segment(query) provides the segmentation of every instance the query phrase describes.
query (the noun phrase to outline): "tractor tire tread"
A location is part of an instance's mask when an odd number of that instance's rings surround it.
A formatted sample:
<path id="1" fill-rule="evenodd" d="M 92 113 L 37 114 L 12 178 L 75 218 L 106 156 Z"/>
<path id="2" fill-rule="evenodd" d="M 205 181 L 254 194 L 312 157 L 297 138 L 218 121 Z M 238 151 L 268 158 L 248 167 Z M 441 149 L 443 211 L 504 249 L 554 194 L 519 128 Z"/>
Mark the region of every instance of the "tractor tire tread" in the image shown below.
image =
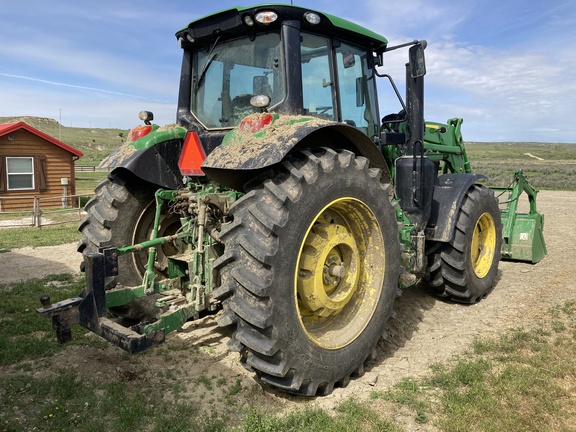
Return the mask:
<path id="1" fill-rule="evenodd" d="M 427 246 L 428 266 L 427 270 L 428 276 L 427 284 L 441 297 L 447 297 L 456 302 L 471 304 L 479 301 L 487 296 L 493 289 L 501 252 L 501 222 L 497 202 L 491 189 L 475 184 L 470 187 L 465 196 L 458 213 L 455 230 L 451 241 L 446 243 L 435 242 Z M 488 274 L 483 280 L 477 279 L 469 262 L 469 252 L 471 237 L 477 220 L 485 211 L 492 215 L 496 228 L 496 244 L 492 263 Z"/>
<path id="2" fill-rule="evenodd" d="M 221 273 L 221 285 L 212 294 L 217 299 L 225 299 L 223 316 L 218 323 L 231 326 L 233 331 L 230 343 L 233 348 L 241 347 L 241 362 L 247 368 L 255 371 L 262 381 L 293 393 L 310 396 L 331 393 L 335 386 L 346 386 L 352 376 L 361 376 L 364 371 L 364 362 L 373 356 L 372 348 L 358 365 L 329 382 L 305 378 L 286 351 L 286 341 L 278 340 L 276 328 L 281 323 L 274 323 L 274 308 L 283 305 L 271 305 L 268 300 L 275 270 L 272 264 L 281 247 L 277 232 L 284 227 L 289 219 L 288 202 L 294 203 L 300 201 L 306 185 L 313 184 L 322 173 L 330 172 L 338 165 L 340 170 L 351 169 L 378 181 L 381 170 L 370 168 L 367 158 L 359 157 L 348 151 L 336 151 L 329 149 L 303 150 L 288 158 L 278 165 L 275 173 L 265 173 L 244 187 L 250 191 L 229 208 L 235 220 L 221 232 L 221 237 L 227 246 L 224 255 L 216 260 L 215 266 Z M 390 185 L 381 185 L 382 196 L 389 197 Z M 392 316 L 392 306 L 387 315 Z"/>

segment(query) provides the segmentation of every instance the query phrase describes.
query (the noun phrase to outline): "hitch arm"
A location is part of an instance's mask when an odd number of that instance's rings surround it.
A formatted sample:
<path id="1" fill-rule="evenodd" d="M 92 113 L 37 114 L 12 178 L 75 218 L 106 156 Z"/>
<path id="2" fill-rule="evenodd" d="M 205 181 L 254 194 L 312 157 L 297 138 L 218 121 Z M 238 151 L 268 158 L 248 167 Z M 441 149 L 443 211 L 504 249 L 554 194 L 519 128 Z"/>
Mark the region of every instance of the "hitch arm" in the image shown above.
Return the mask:
<path id="1" fill-rule="evenodd" d="M 163 342 L 165 338 L 164 330 L 152 330 L 145 334 L 140 334 L 133 330 L 120 325 L 106 317 L 106 311 L 105 278 L 117 274 L 117 259 L 118 255 L 116 249 L 107 249 L 100 253 L 89 253 L 85 254 L 86 274 L 86 286 L 78 296 L 55 303 L 50 303 L 50 297 L 46 295 L 41 297 L 42 307 L 35 310 L 41 315 L 52 319 L 52 323 L 57 335 L 57 339 L 61 343 L 71 340 L 71 326 L 78 323 L 118 346 L 131 353 L 136 353 Z"/>

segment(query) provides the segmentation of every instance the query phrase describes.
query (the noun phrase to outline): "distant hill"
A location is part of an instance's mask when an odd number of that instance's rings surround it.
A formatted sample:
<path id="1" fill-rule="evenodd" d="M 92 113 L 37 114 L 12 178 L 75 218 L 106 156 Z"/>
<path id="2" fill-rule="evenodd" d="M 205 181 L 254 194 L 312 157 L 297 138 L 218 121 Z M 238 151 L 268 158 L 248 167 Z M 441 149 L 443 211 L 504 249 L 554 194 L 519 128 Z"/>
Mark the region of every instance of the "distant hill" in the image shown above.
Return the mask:
<path id="1" fill-rule="evenodd" d="M 488 175 L 490 185 L 503 187 L 509 185 L 515 169 L 524 169 L 534 187 L 543 189 L 576 190 L 576 144 L 505 142 L 492 143 L 466 142 L 466 149 L 474 172 Z M 15 121 L 23 121 L 45 133 L 83 152 L 84 156 L 76 162 L 76 166 L 98 166 L 101 160 L 111 152 L 123 144 L 130 130 L 68 127 L 61 126 L 55 119 L 27 116 L 20 117 L 0 117 L 0 123 Z"/>
<path id="2" fill-rule="evenodd" d="M 84 156 L 77 161 L 76 166 L 85 166 L 98 165 L 101 160 L 113 150 L 122 145 L 128 134 L 129 130 L 117 129 L 83 128 L 69 127 L 61 126 L 55 119 L 29 116 L 22 116 L 20 117 L 0 117 L 0 124 L 9 122 L 22 121 L 31 126 L 83 152 Z"/>

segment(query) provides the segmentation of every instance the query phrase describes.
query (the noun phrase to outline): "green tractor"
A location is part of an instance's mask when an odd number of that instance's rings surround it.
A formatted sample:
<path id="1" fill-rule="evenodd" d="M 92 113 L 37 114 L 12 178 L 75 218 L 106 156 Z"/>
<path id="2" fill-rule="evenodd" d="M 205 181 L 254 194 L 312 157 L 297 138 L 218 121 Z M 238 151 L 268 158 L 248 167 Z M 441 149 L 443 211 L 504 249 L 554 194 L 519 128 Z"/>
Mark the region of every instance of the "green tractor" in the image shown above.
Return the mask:
<path id="1" fill-rule="evenodd" d="M 391 47 L 385 38 L 346 20 L 304 8 L 284 4 L 229 9 L 197 20 L 176 33 L 183 55 L 176 124 L 162 127 L 152 124 L 152 112 L 139 113 L 145 124 L 132 129 L 126 143 L 101 163 L 113 169 L 87 205 L 79 250 L 84 256 L 86 287 L 78 296 L 54 304 L 44 295 L 39 313 L 52 318 L 59 342 L 71 339 L 71 326 L 78 323 L 133 354 L 163 342 L 167 334 L 205 313 L 219 310 L 219 325 L 231 328 L 230 349 L 240 352 L 240 362 L 266 383 L 289 392 L 309 396 L 327 394 L 362 373 L 365 361 L 375 356 L 378 340 L 386 334 L 394 303 L 402 289 L 424 281 L 440 296 L 462 303 L 477 303 L 493 289 L 501 257 L 537 262 L 547 253 L 542 236 L 543 217 L 534 208 L 526 215 L 507 214 L 504 236 L 501 209 L 492 189 L 478 183 L 486 177 L 472 173 L 461 135 L 462 119 L 451 119 L 445 124 L 424 122 L 425 40 Z M 406 97 L 402 98 L 390 76 L 379 72 L 387 52 L 404 47 L 409 48 L 406 70 Z M 379 117 L 376 79 L 388 79 L 400 102 L 394 114 Z M 536 194 L 519 171 L 520 187 L 507 189 L 512 204 L 525 189 L 533 200 Z"/>

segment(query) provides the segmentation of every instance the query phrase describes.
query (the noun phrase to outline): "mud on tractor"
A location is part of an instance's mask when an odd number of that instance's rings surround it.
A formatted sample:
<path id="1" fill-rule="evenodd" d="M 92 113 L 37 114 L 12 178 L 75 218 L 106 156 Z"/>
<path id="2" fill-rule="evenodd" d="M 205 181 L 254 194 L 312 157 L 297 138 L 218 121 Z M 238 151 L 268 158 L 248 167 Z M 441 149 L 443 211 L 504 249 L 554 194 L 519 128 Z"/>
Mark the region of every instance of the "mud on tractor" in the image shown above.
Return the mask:
<path id="1" fill-rule="evenodd" d="M 146 123 L 131 130 L 126 143 L 101 163 L 113 169 L 86 206 L 87 217 L 79 226 L 87 287 L 76 297 L 54 303 L 45 295 L 38 313 L 52 318 L 59 342 L 71 339 L 71 325 L 80 324 L 133 354 L 165 341 L 166 335 L 206 312 L 219 311 L 218 325 L 231 328 L 230 349 L 240 352 L 240 362 L 266 383 L 292 393 L 307 395 L 327 394 L 362 373 L 366 360 L 375 356 L 377 343 L 386 332 L 395 299 L 402 289 L 423 281 L 440 296 L 462 303 L 477 303 L 493 289 L 500 258 L 537 262 L 545 256 L 542 215 L 535 210 L 536 192 L 518 170 L 515 186 L 501 191 L 509 207 L 502 211 L 493 190 L 480 183 L 486 177 L 472 172 L 461 134 L 462 119 L 455 118 L 443 123 L 424 122 L 425 40 L 390 47 L 386 38 L 355 24 L 330 15 L 295 6 L 267 5 L 226 10 L 197 20 L 176 33 L 183 54 L 176 124 L 160 127 L 152 123 L 153 113 L 142 111 L 139 118 Z M 405 98 L 401 96 L 391 76 L 381 73 L 388 51 L 408 47 Z M 388 80 L 399 101 L 394 113 L 380 118 L 376 80 Z M 516 201 L 525 190 L 531 202 L 530 213 L 517 213 Z"/>

